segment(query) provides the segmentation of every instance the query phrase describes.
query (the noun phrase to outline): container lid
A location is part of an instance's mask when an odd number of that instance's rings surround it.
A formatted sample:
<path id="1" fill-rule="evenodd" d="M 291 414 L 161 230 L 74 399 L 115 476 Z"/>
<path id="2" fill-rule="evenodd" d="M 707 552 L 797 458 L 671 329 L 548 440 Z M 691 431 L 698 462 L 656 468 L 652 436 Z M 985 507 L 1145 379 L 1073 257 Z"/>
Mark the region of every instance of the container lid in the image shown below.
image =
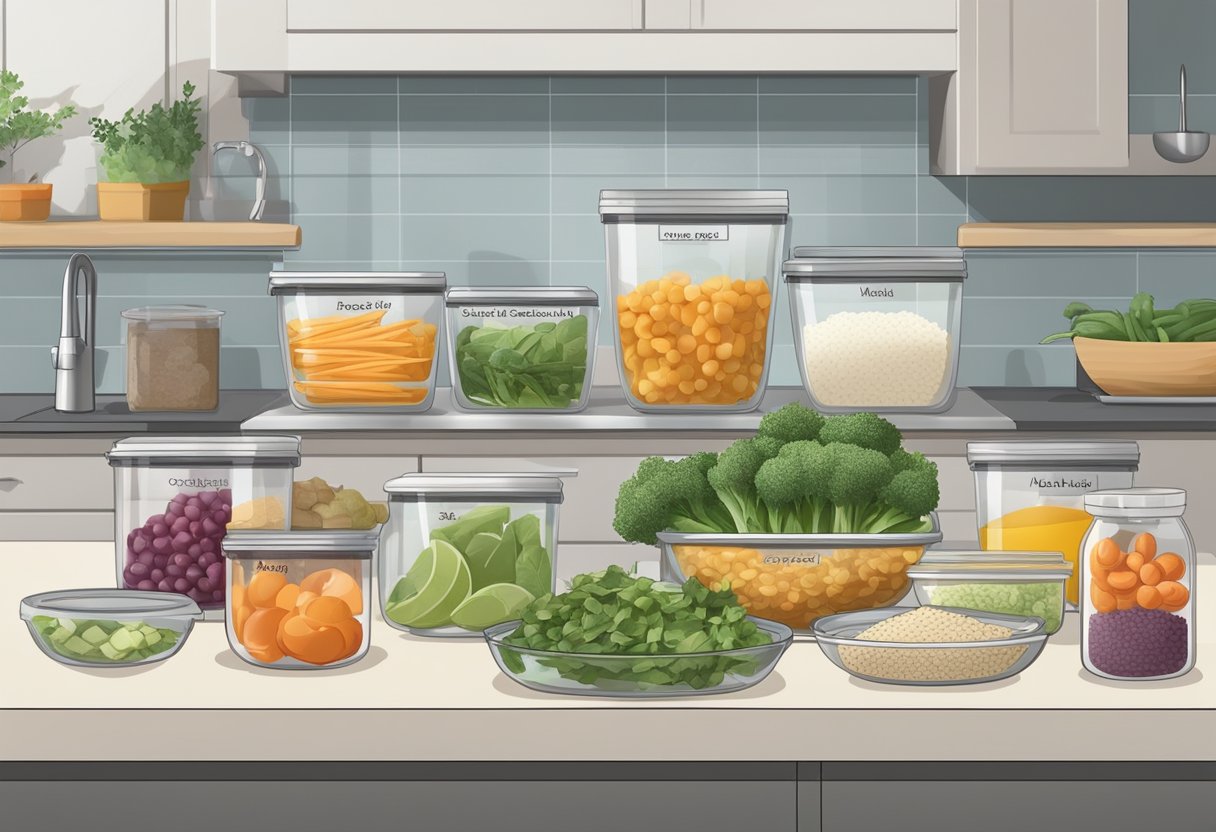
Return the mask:
<path id="1" fill-rule="evenodd" d="M 525 502 L 529 500 L 556 501 L 560 502 L 563 496 L 562 481 L 559 477 L 545 474 L 469 474 L 447 473 L 413 473 L 394 478 L 385 483 L 384 490 L 393 499 L 401 500 L 434 496 L 450 498 L 464 497 L 497 499 L 506 502 Z"/>
<path id="2" fill-rule="evenodd" d="M 939 280 L 963 280 L 967 273 L 966 264 L 962 249 L 954 247 L 880 247 L 866 248 L 844 247 L 795 247 L 791 258 L 784 263 L 783 270 L 788 280 L 840 279 Z"/>
<path id="3" fill-rule="evenodd" d="M 268 291 L 272 295 L 314 292 L 352 294 L 374 294 L 382 292 L 394 294 L 407 294 L 418 293 L 427 294 L 442 293 L 446 287 L 446 278 L 444 272 L 370 272 L 345 271 L 341 272 L 271 272 Z"/>
<path id="4" fill-rule="evenodd" d="M 217 319 L 224 315 L 224 311 L 210 308 L 200 305 L 183 304 L 179 305 L 149 306 L 133 308 L 122 311 L 121 315 L 124 319 L 149 322 L 172 321 L 196 321 Z"/>
<path id="5" fill-rule="evenodd" d="M 927 552 L 918 563 L 908 568 L 908 576 L 981 578 L 989 580 L 1014 580 L 1032 578 L 1066 578 L 1074 572 L 1074 565 L 1066 561 L 1062 553 L 1056 552 L 996 551 L 992 550 L 982 551 L 952 550 Z"/>
<path id="6" fill-rule="evenodd" d="M 1031 565 L 1059 565 L 1068 563 L 1061 552 L 997 550 L 931 550 L 922 557 L 920 564 L 983 563 L 1019 563 Z"/>
<path id="7" fill-rule="evenodd" d="M 119 440 L 106 455 L 111 464 L 121 464 L 125 461 L 143 460 L 171 462 L 178 460 L 216 460 L 280 461 L 298 466 L 300 459 L 300 439 L 296 436 L 273 435 L 255 436 L 204 436 L 182 437 L 141 436 Z"/>
<path id="8" fill-rule="evenodd" d="M 771 217 L 783 221 L 789 214 L 788 190 L 755 190 L 733 189 L 711 190 L 651 189 L 647 190 L 601 190 L 599 208 L 602 221 L 610 222 L 625 218 L 636 221 L 647 217 L 660 218 L 698 217 L 747 218 Z"/>
<path id="9" fill-rule="evenodd" d="M 221 543 L 221 548 L 228 557 L 237 557 L 246 552 L 261 553 L 279 560 L 323 557 L 329 559 L 349 558 L 354 559 L 370 559 L 379 542 L 379 531 L 332 530 L 300 532 L 241 530 L 232 530 L 227 533 Z"/>
<path id="10" fill-rule="evenodd" d="M 502 306 L 517 305 L 540 306 L 599 306 L 598 294 L 588 287 L 454 287 L 446 291 L 445 302 L 447 306 Z"/>
<path id="11" fill-rule="evenodd" d="M 1086 465 L 1138 467 L 1140 455 L 1138 445 L 1135 441 L 1005 441 L 1001 442 L 972 442 L 967 445 L 968 462 L 974 468 L 978 465 L 1000 464 L 1019 465 Z"/>
<path id="12" fill-rule="evenodd" d="M 1085 495 L 1084 504 L 1086 511 L 1095 516 L 1101 516 L 1146 518 L 1172 516 L 1182 516 L 1186 506 L 1186 490 L 1174 488 L 1131 488 L 1133 489 L 1097 491 Z"/>
<path id="13" fill-rule="evenodd" d="M 185 595 L 169 592 L 130 590 L 111 588 L 94 588 L 46 592 L 25 597 L 20 604 L 20 617 L 27 621 L 34 615 L 101 618 L 109 616 L 140 616 L 166 618 L 172 617 L 201 620 L 203 613 L 195 602 Z"/>

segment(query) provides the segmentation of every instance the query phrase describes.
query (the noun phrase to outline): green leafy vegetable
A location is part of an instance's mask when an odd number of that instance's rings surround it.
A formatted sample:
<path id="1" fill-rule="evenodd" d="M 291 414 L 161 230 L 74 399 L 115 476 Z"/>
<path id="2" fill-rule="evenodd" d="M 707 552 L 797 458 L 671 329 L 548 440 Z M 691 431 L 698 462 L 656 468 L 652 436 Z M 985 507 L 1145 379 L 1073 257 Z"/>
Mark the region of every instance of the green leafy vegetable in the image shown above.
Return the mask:
<path id="1" fill-rule="evenodd" d="M 588 319 L 584 314 L 559 321 L 507 327 L 473 325 L 465 327 L 457 336 L 455 349 L 457 369 L 463 393 L 471 402 L 490 407 L 525 409 L 566 409 L 581 398 L 586 373 L 588 356 Z"/>
<path id="2" fill-rule="evenodd" d="M 25 84 L 16 73 L 4 69 L 0 74 L 0 150 L 7 152 L 8 160 L 0 159 L 0 167 L 10 166 L 11 177 L 15 153 L 31 141 L 52 135 L 62 129 L 64 121 L 76 114 L 75 105 L 69 104 L 54 111 L 29 111 L 25 109 L 29 105 L 28 97 L 18 94 Z M 37 174 L 29 180 L 37 179 Z"/>
<path id="3" fill-rule="evenodd" d="M 90 119 L 93 138 L 103 146 L 99 162 L 109 182 L 135 182 L 149 184 L 187 180 L 196 154 L 204 145 L 198 126 L 199 100 L 193 98 L 194 86 L 188 82 L 183 85 L 183 97 L 166 107 L 158 101 L 150 109 L 136 113 L 133 108 L 128 110 L 119 121 L 110 121 L 99 118 Z"/>
<path id="4" fill-rule="evenodd" d="M 1079 337 L 1107 340 L 1142 342 L 1205 342 L 1216 341 L 1216 299 L 1195 299 L 1184 301 L 1171 309 L 1160 310 L 1155 308 L 1153 295 L 1142 291 L 1132 299 L 1127 314 L 1114 310 L 1095 310 L 1081 302 L 1070 303 L 1064 310 L 1064 317 L 1071 321 L 1070 329 L 1047 336 L 1041 343 L 1046 343 Z"/>
<path id="5" fill-rule="evenodd" d="M 504 539 L 511 537 L 515 542 L 517 554 L 515 562 L 515 583 L 537 597 L 550 593 L 553 587 L 552 566 L 550 556 L 541 543 L 539 518 L 535 515 L 526 514 L 511 522 L 506 528 L 503 535 Z"/>
<path id="6" fill-rule="evenodd" d="M 540 658 L 538 663 L 555 669 L 562 676 L 590 686 L 605 682 L 627 682 L 649 687 L 685 685 L 695 690 L 719 685 L 728 673 L 753 673 L 758 662 L 750 656 L 701 656 L 680 658 L 681 654 L 730 650 L 769 644 L 771 637 L 749 620 L 732 590 L 713 591 L 691 578 L 681 586 L 632 576 L 619 566 L 610 566 L 605 572 L 575 576 L 568 592 L 540 597 L 522 611 L 520 626 L 504 640 L 506 645 L 541 651 L 638 657 L 634 661 L 608 660 L 599 663 L 593 658 Z M 502 652 L 505 663 L 517 673 L 525 670 L 521 656 L 507 649 Z"/>

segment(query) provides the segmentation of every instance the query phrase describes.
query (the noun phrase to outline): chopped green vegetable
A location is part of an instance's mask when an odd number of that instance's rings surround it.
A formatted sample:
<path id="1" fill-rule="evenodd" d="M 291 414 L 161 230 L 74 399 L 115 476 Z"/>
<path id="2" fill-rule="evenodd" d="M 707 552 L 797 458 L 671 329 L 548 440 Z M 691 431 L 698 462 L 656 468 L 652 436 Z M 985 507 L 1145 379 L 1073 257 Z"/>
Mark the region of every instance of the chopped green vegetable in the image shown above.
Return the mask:
<path id="1" fill-rule="evenodd" d="M 1172 309 L 1160 310 L 1155 308 L 1153 295 L 1142 291 L 1132 299 L 1127 313 L 1111 310 L 1094 310 L 1084 303 L 1072 302 L 1064 310 L 1064 317 L 1071 321 L 1071 329 L 1047 336 L 1041 343 L 1049 343 L 1059 340 L 1083 337 L 1104 340 L 1143 342 L 1183 342 L 1216 341 L 1216 299 L 1194 299 L 1182 302 Z"/>
<path id="2" fill-rule="evenodd" d="M 686 686 L 697 690 L 721 684 L 727 674 L 753 672 L 757 663 L 751 657 L 731 655 L 684 657 L 680 654 L 711 652 L 766 645 L 772 639 L 751 620 L 731 589 L 713 591 L 691 578 L 681 586 L 633 576 L 618 566 L 610 566 L 605 572 L 575 576 L 567 593 L 541 596 L 522 611 L 520 626 L 503 640 L 506 645 L 540 651 L 637 657 L 635 661 L 550 658 L 539 658 L 540 664 L 554 669 L 562 676 L 590 686 L 605 682 L 626 682 L 648 687 Z M 522 656 L 505 648 L 501 654 L 509 669 L 524 673 Z"/>
<path id="3" fill-rule="evenodd" d="M 171 650 L 178 642 L 181 634 L 172 629 L 153 627 L 142 622 L 121 622 L 109 620 L 71 619 L 46 616 L 32 616 L 31 621 L 42 640 L 53 652 L 76 660 L 100 663 L 131 663 Z"/>
<path id="4" fill-rule="evenodd" d="M 461 330 L 456 339 L 456 361 L 462 392 L 471 402 L 489 407 L 520 409 L 566 409 L 581 398 L 587 368 L 588 350 L 588 318 L 583 314 L 559 321 L 508 327 L 470 325 Z"/>

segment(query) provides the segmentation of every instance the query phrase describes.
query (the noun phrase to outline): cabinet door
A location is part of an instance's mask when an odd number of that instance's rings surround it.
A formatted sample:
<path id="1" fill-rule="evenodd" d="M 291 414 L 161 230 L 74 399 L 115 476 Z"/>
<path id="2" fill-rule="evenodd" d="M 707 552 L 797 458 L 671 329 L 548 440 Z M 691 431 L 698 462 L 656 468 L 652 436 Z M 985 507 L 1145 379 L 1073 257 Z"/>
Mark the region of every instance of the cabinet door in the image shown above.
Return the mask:
<path id="1" fill-rule="evenodd" d="M 971 0 L 969 7 L 974 19 L 976 167 L 981 170 L 991 168 L 1122 167 L 1128 165 L 1128 0 Z"/>
<path id="2" fill-rule="evenodd" d="M 643 0 L 597 0 L 593 2 L 570 2 L 566 0 L 445 0 L 441 2 L 400 2 L 396 0 L 349 0 L 341 4 L 329 0 L 287 0 L 287 28 L 293 31 L 426 31 L 581 30 L 604 31 L 639 29 L 643 25 Z"/>
<path id="3" fill-rule="evenodd" d="M 646 0 L 646 29 L 665 29 L 812 31 L 816 30 L 955 31 L 957 21 L 956 0 L 819 0 L 815 3 L 804 0 Z"/>

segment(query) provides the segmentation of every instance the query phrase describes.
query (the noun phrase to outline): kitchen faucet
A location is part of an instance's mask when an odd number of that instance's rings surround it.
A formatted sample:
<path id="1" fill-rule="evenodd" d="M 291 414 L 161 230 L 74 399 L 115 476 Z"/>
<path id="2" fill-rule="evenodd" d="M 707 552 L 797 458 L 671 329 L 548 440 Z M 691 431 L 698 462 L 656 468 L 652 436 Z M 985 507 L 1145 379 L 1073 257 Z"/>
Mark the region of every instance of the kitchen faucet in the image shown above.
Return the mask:
<path id="1" fill-rule="evenodd" d="M 97 274 L 91 258 L 82 252 L 71 255 L 64 277 L 62 293 L 61 330 L 58 345 L 51 347 L 52 362 L 55 369 L 55 411 L 77 413 L 92 412 L 95 408 L 94 352 L 95 348 L 95 312 L 97 293 Z M 85 318 L 83 338 L 79 316 L 80 277 L 84 277 L 85 307 Z"/>

